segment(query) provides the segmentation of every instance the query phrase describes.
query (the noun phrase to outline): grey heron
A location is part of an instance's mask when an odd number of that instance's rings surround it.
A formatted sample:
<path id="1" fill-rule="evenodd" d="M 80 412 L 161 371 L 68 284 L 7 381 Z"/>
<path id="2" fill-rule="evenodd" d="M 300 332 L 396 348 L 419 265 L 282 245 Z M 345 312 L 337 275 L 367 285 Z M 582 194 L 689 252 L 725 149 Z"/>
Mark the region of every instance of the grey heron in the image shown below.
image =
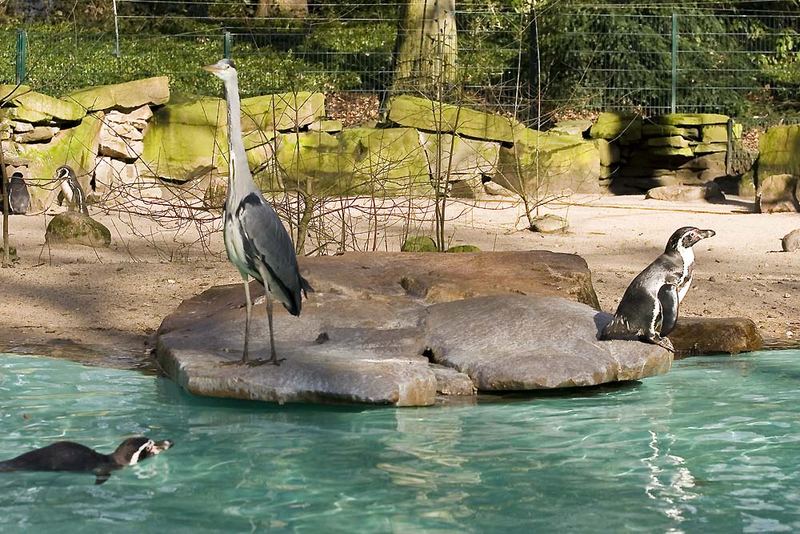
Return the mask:
<path id="1" fill-rule="evenodd" d="M 10 178 L 8 195 L 9 201 L 9 213 L 13 215 L 22 214 L 26 214 L 30 206 L 30 196 L 27 185 L 21 172 L 14 172 Z M 0 197 L 0 210 L 2 210 L 2 197 Z"/>
<path id="2" fill-rule="evenodd" d="M 264 198 L 253 180 L 248 164 L 241 131 L 241 116 L 237 72 L 232 61 L 224 59 L 203 68 L 223 80 L 226 100 L 229 147 L 229 168 L 228 185 L 224 210 L 224 240 L 228 258 L 237 268 L 244 281 L 246 304 L 245 336 L 242 362 L 252 365 L 264 363 L 279 364 L 275 348 L 273 329 L 273 297 L 282 303 L 289 313 L 296 316 L 300 315 L 302 300 L 301 293 L 312 290 L 307 281 L 300 275 L 293 243 L 273 208 Z M 249 286 L 249 277 L 255 278 L 265 289 L 271 355 L 269 360 L 248 361 L 249 332 L 252 308 Z"/>
<path id="3" fill-rule="evenodd" d="M 78 211 L 88 216 L 88 210 L 84 192 L 73 169 L 69 165 L 64 165 L 55 170 L 55 180 L 60 182 L 61 191 L 59 194 L 59 205 L 62 199 L 67 201 L 69 211 Z"/>

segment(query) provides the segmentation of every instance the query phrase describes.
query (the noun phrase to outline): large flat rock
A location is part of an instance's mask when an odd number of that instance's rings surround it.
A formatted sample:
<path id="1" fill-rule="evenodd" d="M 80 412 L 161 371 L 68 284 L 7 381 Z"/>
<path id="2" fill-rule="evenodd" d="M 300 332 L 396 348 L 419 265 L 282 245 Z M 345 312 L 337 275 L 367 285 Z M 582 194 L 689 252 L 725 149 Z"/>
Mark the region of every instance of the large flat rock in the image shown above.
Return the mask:
<path id="1" fill-rule="evenodd" d="M 597 304 L 586 263 L 577 256 L 540 251 L 466 254 L 423 254 L 401 253 L 356 254 L 302 259 L 302 272 L 316 290 L 305 303 L 300 317 L 292 317 L 279 305 L 275 314 L 276 347 L 284 362 L 279 366 L 243 366 L 236 363 L 241 357 L 244 327 L 244 293 L 240 284 L 212 288 L 185 302 L 163 321 L 158 333 L 157 358 L 167 374 L 188 391 L 200 395 L 282 402 L 355 402 L 404 406 L 434 404 L 438 394 L 471 395 L 476 389 L 488 391 L 583 386 L 621 380 L 634 380 L 669 370 L 672 355 L 657 347 L 629 341 L 596 341 L 599 328 L 611 317 L 588 305 Z M 256 305 L 251 332 L 251 358 L 267 357 L 269 344 L 263 300 Z M 264 295 L 260 285 L 250 284 L 255 299 Z"/>
<path id="2" fill-rule="evenodd" d="M 671 366 L 672 356 L 668 351 L 656 345 L 618 340 L 598 341 L 598 332 L 612 319 L 610 314 L 599 312 L 585 305 L 556 297 L 533 297 L 518 295 L 504 295 L 477 298 L 431 306 L 428 310 L 426 339 L 434 361 L 454 368 L 470 376 L 479 390 L 488 391 L 548 389 L 597 385 L 608 382 L 634 380 L 667 372 Z"/>

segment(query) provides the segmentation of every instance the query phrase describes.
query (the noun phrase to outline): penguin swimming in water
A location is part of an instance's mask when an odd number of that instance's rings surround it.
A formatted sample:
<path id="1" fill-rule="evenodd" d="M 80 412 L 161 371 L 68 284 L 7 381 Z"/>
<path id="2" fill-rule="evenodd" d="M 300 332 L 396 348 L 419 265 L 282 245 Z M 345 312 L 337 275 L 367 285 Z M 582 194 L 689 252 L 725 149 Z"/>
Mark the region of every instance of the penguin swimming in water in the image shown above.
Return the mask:
<path id="1" fill-rule="evenodd" d="M 149 457 L 154 456 L 172 447 L 173 442 L 169 440 L 155 441 L 146 437 L 132 437 L 122 442 L 113 453 L 106 455 L 78 443 L 66 441 L 57 442 L 39 449 L 27 452 L 10 460 L 0 462 L 0 472 L 23 471 L 55 471 L 90 472 L 96 475 L 95 484 L 101 484 L 108 480 L 112 471 L 117 470 L 129 465 L 133 465 Z"/>
<path id="2" fill-rule="evenodd" d="M 691 286 L 694 261 L 693 245 L 701 240 L 715 235 L 714 230 L 703 230 L 693 227 L 682 227 L 675 231 L 669 239 L 665 251 L 633 280 L 626 290 L 611 321 L 602 329 L 600 340 L 617 339 L 646 341 L 663 347 L 671 352 L 675 352 L 672 342 L 666 337 L 673 329 L 677 321 L 679 305 Z"/>
<path id="3" fill-rule="evenodd" d="M 30 196 L 27 185 L 21 172 L 14 172 L 11 177 L 9 183 L 9 214 L 16 215 L 26 214 L 30 207 Z M 2 209 L 2 196 L 0 196 L 0 209 Z"/>
<path id="4" fill-rule="evenodd" d="M 56 169 L 54 180 L 60 181 L 61 191 L 58 196 L 58 202 L 60 206 L 66 199 L 69 211 L 78 211 L 88 216 L 88 209 L 86 205 L 86 199 L 83 189 L 77 179 L 75 172 L 70 166 L 65 165 Z"/>

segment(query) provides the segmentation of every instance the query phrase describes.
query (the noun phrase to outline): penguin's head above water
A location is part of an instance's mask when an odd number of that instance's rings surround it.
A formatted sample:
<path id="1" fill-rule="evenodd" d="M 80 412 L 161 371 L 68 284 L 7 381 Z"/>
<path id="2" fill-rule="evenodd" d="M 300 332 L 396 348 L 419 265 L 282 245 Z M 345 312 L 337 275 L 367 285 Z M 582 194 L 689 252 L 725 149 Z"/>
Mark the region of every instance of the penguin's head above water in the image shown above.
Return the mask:
<path id="1" fill-rule="evenodd" d="M 693 227 L 687 227 L 689 226 L 680 228 L 673 233 L 668 242 L 666 247 L 665 252 L 678 251 L 688 249 L 701 240 L 715 235 L 714 231 L 709 229 L 703 230 Z"/>
<path id="2" fill-rule="evenodd" d="M 111 456 L 118 465 L 133 465 L 149 457 L 154 456 L 170 448 L 173 444 L 171 440 L 155 441 L 146 437 L 135 437 L 127 439 L 120 444 Z"/>

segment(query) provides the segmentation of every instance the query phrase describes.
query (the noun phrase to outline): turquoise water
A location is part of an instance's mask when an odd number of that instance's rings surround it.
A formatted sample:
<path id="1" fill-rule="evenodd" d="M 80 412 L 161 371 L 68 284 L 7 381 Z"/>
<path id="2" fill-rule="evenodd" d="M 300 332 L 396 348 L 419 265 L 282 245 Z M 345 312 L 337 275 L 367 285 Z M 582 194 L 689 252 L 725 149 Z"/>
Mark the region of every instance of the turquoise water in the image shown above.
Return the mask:
<path id="1" fill-rule="evenodd" d="M 695 358 L 676 362 L 670 374 L 623 387 L 598 389 L 573 395 L 506 398 L 477 405 L 412 409 L 280 406 L 198 399 L 181 392 L 169 381 L 132 372 L 95 368 L 46 358 L 0 355 L 0 459 L 61 439 L 78 441 L 108 452 L 126 436 L 140 434 L 175 440 L 175 447 L 160 456 L 114 474 L 105 485 L 95 486 L 91 475 L 60 473 L 0 473 L 0 530 L 47 532 L 200 532 L 223 531 L 371 532 L 602 531 L 681 532 L 800 531 L 800 350 L 757 353 L 743 356 Z"/>

